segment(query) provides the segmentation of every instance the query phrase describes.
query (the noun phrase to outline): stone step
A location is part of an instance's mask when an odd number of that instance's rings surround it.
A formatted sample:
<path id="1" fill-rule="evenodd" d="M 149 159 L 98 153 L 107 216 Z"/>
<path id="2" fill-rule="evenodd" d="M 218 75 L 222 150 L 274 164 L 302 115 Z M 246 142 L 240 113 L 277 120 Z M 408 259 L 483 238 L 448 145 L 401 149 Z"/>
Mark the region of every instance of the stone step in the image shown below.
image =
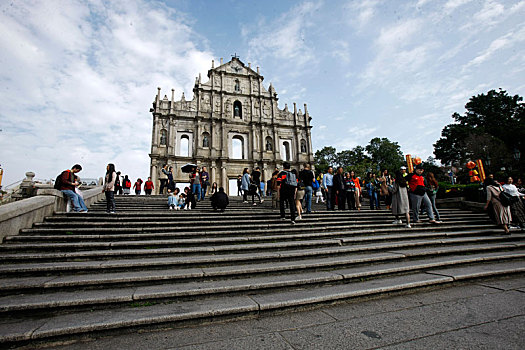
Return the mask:
<path id="1" fill-rule="evenodd" d="M 370 227 L 370 224 L 362 224 L 353 222 L 345 223 L 339 223 L 335 222 L 317 224 L 306 220 L 298 220 L 296 224 L 292 224 L 287 220 L 271 223 L 259 225 L 248 224 L 228 225 L 219 225 L 213 224 L 188 227 L 180 227 L 176 225 L 171 226 L 167 225 L 158 227 L 87 227 L 69 228 L 65 227 L 57 228 L 47 228 L 43 227 L 39 228 L 25 229 L 21 230 L 21 235 L 50 235 L 54 234 L 69 235 L 79 234 L 84 235 L 95 234 L 95 235 L 120 233 L 121 234 L 127 233 L 131 234 L 146 233 L 159 233 L 168 232 L 173 233 L 178 232 L 190 234 L 221 235 L 227 233 L 232 235 L 239 234 L 245 234 L 246 232 L 262 234 L 273 233 L 276 231 L 289 233 L 300 232 L 317 232 L 333 230 L 356 230 Z M 414 228 L 421 227 L 430 227 L 434 230 L 445 230 L 454 227 L 487 227 L 491 228 L 495 225 L 489 222 L 472 220 L 470 221 L 449 221 L 442 224 L 431 224 L 427 221 L 420 224 L 414 224 Z M 369 232 L 384 229 L 388 230 L 401 228 L 406 231 L 407 229 L 403 227 L 397 227 L 391 224 L 377 225 L 377 228 L 372 228 Z"/>
<path id="2" fill-rule="evenodd" d="M 159 284 L 171 281 L 198 281 L 202 280 L 236 278 L 244 276 L 253 277 L 259 275 L 294 273 L 305 271 L 334 269 L 338 270 L 350 267 L 355 270 L 354 278 L 361 278 L 368 276 L 402 272 L 411 270 L 449 265 L 499 261 L 525 258 L 525 249 L 513 251 L 471 254 L 436 255 L 428 258 L 425 254 L 424 258 L 418 257 L 408 260 L 402 254 L 382 253 L 374 253 L 366 255 L 351 255 L 323 258 L 317 258 L 294 261 L 282 261 L 251 264 L 203 268 L 176 268 L 147 270 L 140 266 L 134 271 L 77 274 L 71 275 L 18 277 L 0 279 L 0 294 L 27 292 L 33 290 L 40 293 L 50 290 L 57 290 L 87 288 L 105 288 L 105 286 L 135 286 L 147 284 Z"/>
<path id="3" fill-rule="evenodd" d="M 485 276 L 498 276 L 505 274 L 523 272 L 523 264 L 519 262 L 504 262 L 490 265 L 475 265 L 467 268 L 455 267 L 361 281 L 343 278 L 342 282 L 335 285 L 326 285 L 314 288 L 268 292 L 254 292 L 249 295 L 241 295 L 200 298 L 196 300 L 154 304 L 143 303 L 143 307 L 130 306 L 105 310 L 93 310 L 53 315 L 46 318 L 25 319 L 19 318 L 0 322 L 0 344 L 11 345 L 16 342 L 31 341 L 97 332 L 124 328 L 149 326 L 200 319 L 253 314 L 263 311 L 310 305 L 383 293 L 451 283 L 460 278 L 476 278 L 481 274 Z"/>
<path id="4" fill-rule="evenodd" d="M 473 263 L 468 259 L 457 258 L 443 261 L 435 261 L 427 259 L 423 261 L 411 261 L 404 264 L 392 263 L 380 264 L 372 267 L 368 266 L 352 267 L 325 271 L 303 272 L 296 272 L 292 274 L 281 274 L 266 276 L 251 276 L 243 278 L 165 283 L 156 285 L 118 288 L 107 287 L 103 289 L 78 290 L 72 291 L 50 291 L 44 294 L 38 292 L 34 294 L 16 294 L 0 297 L 0 313 L 24 311 L 33 312 L 44 309 L 72 309 L 83 306 L 96 307 L 103 305 L 118 304 L 141 301 L 155 302 L 168 300 L 175 301 L 180 298 L 194 298 L 217 294 L 264 290 L 278 288 L 282 289 L 297 288 L 309 285 L 322 285 L 326 283 L 336 284 L 344 279 L 369 278 L 376 276 L 439 268 L 435 273 L 445 275 L 444 269 L 453 265 Z M 505 266 L 511 266 L 518 272 L 525 272 L 525 264 L 522 260 L 505 263 Z M 504 265 L 501 261 L 494 265 Z M 483 264 L 482 261 L 475 264 Z"/>
<path id="5" fill-rule="evenodd" d="M 271 243 L 238 244 L 234 245 L 167 248 L 138 249 L 134 248 L 124 249 L 91 250 L 67 252 L 37 252 L 5 253 L 0 255 L 0 262 L 33 261 L 63 260 L 70 261 L 79 259 L 84 260 L 126 258 L 143 257 L 141 258 L 178 256 L 183 257 L 188 261 L 193 257 L 204 254 L 216 257 L 226 255 L 230 257 L 230 253 L 234 253 L 240 257 L 250 256 L 262 251 L 268 251 L 278 256 L 288 255 L 290 257 L 313 253 L 330 254 L 341 254 L 351 252 L 385 251 L 392 250 L 460 244 L 478 244 L 482 250 L 484 244 L 496 242 L 517 247 L 525 246 L 524 237 L 516 235 L 512 236 L 503 236 L 463 237 L 436 239 L 401 240 L 392 242 L 366 243 L 351 245 L 343 245 L 342 240 L 338 239 L 312 240 Z M 0 264 L 0 272 L 2 267 Z"/>
<path id="6" fill-rule="evenodd" d="M 162 237 L 152 234 L 142 239 L 136 239 L 135 235 L 118 235 L 110 240 L 107 235 L 98 236 L 88 235 L 75 242 L 69 241 L 76 236 L 64 235 L 60 240 L 55 236 L 42 236 L 48 239 L 41 242 L 30 241 L 30 242 L 12 243 L 14 238 L 18 238 L 18 242 L 24 236 L 15 236 L 9 237 L 9 244 L 0 245 L 0 253 L 14 251 L 44 251 L 48 250 L 59 251 L 66 251 L 96 249 L 130 248 L 139 247 L 150 249 L 154 247 L 172 247 L 209 245 L 214 246 L 255 242 L 259 243 L 285 241 L 296 241 L 318 239 L 335 239 L 345 244 L 352 244 L 368 242 L 393 241 L 411 239 L 458 237 L 497 234 L 497 230 L 491 229 L 483 230 L 469 230 L 453 232 L 449 231 L 390 234 L 356 235 L 355 231 L 339 232 L 308 233 L 280 235 L 217 237 L 188 238 L 180 239 Z M 35 236 L 26 236 L 26 238 L 35 238 Z"/>
<path id="7" fill-rule="evenodd" d="M 6 244 L 0 247 L 0 249 L 12 249 L 13 243 L 20 247 L 23 242 L 27 248 L 32 244 L 53 242 L 58 243 L 79 242 L 106 242 L 118 244 L 142 245 L 158 242 L 179 245 L 217 244 L 247 242 L 256 242 L 288 240 L 334 238 L 356 237 L 347 242 L 370 241 L 382 241 L 412 238 L 418 238 L 464 236 L 498 234 L 500 230 L 488 228 L 484 225 L 476 229 L 472 226 L 464 227 L 462 231 L 460 227 L 452 227 L 448 230 L 434 231 L 425 226 L 405 231 L 401 228 L 372 232 L 365 230 L 330 231 L 292 234 L 252 235 L 225 235 L 221 236 L 193 235 L 186 233 L 162 233 L 122 234 L 84 235 L 22 235 L 6 237 Z"/>

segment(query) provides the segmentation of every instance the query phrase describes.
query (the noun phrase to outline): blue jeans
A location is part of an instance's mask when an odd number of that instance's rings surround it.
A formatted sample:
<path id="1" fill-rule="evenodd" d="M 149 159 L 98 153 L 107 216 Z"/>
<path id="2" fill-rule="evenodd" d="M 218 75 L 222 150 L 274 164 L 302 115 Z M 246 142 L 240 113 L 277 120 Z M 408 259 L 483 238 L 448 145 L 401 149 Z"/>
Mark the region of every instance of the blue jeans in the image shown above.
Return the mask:
<path id="1" fill-rule="evenodd" d="M 69 199 L 72 201 L 74 209 L 72 209 L 76 212 L 84 211 L 88 211 L 83 199 L 74 191 L 70 190 L 61 190 L 64 195 Z"/>
<path id="2" fill-rule="evenodd" d="M 205 199 L 206 191 L 207 193 L 207 187 L 206 185 L 202 185 L 201 195 L 200 199 L 203 200 Z"/>
<path id="3" fill-rule="evenodd" d="M 192 191 L 195 196 L 195 199 L 199 201 L 201 197 L 202 193 L 201 192 L 201 185 L 200 183 L 196 184 L 194 183 L 192 186 Z"/>
<path id="4" fill-rule="evenodd" d="M 380 204 L 379 203 L 379 197 L 377 192 L 375 191 L 368 191 L 368 193 L 370 197 L 370 209 L 374 210 L 374 205 L 376 209 L 378 209 Z"/>
<path id="5" fill-rule="evenodd" d="M 312 186 L 305 186 L 305 195 L 306 209 L 306 213 L 311 213 L 311 203 L 313 190 Z"/>

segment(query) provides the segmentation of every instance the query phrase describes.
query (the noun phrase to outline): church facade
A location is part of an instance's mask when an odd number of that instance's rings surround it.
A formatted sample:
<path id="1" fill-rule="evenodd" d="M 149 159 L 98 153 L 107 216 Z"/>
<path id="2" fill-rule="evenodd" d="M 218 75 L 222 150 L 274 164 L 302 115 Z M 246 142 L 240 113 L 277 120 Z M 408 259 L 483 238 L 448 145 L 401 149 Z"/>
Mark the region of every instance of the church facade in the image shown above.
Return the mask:
<path id="1" fill-rule="evenodd" d="M 278 96 L 271 83 L 267 90 L 263 85 L 263 78 L 258 67 L 256 71 L 234 56 L 231 61 L 214 67 L 214 61 L 208 73 L 208 82 L 202 82 L 200 75 L 196 78 L 192 100 L 186 100 L 183 92 L 180 100 L 174 101 L 174 89 L 171 90 L 171 100 L 166 95 L 161 99 L 161 89 L 159 88 L 151 109 L 153 117 L 152 140 L 150 159 L 150 173 L 157 193 L 159 186 L 159 173 L 165 163 L 174 167 L 174 180 L 178 183 L 189 183 L 188 175 L 180 170 L 184 164 L 193 163 L 201 167 L 205 166 L 210 174 L 210 183 L 217 182 L 219 187 L 224 187 L 227 192 L 236 193 L 236 185 L 233 187 L 238 175 L 242 174 L 244 168 L 261 167 L 262 180 L 267 181 L 276 167 L 281 169 L 283 161 L 288 161 L 299 170 L 304 163 L 313 163 L 310 117 L 305 103 L 303 112 L 294 103 L 291 112 L 286 104 L 283 110 L 278 108 Z"/>

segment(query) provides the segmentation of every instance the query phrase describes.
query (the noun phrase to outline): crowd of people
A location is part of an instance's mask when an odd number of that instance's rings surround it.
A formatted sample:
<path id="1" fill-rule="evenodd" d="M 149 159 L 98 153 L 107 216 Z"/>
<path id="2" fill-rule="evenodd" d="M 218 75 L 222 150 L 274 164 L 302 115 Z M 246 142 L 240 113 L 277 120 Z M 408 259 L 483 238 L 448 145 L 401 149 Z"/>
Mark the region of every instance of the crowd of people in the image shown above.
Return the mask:
<path id="1" fill-rule="evenodd" d="M 259 166 L 252 170 L 245 168 L 242 175 L 237 178 L 238 194 L 243 196 L 243 203 L 247 203 L 250 195 L 252 205 L 263 203 L 265 195 L 272 197 L 272 208 L 279 209 L 281 218 L 285 220 L 285 208 L 289 208 L 291 224 L 302 219 L 303 215 L 312 213 L 312 200 L 324 202 L 328 211 L 339 210 L 361 210 L 364 194 L 368 197 L 371 211 L 381 209 L 381 203 L 395 216 L 394 225 L 404 224 L 409 229 L 413 223 L 422 223 L 421 215 L 425 212 L 431 224 L 443 223 L 435 201 L 440 186 L 433 173 L 424 174 L 424 169 L 421 164 L 416 166 L 413 173 L 408 173 L 406 167 L 402 166 L 392 177 L 386 168 L 378 174 L 369 171 L 363 180 L 352 171 L 345 172 L 342 167 L 337 167 L 335 173 L 332 167 L 328 168 L 327 172 L 316 175 L 310 164 L 304 164 L 302 170 L 291 169 L 290 163 L 284 161 L 282 170 L 275 168 L 270 179 L 266 183 L 262 181 L 262 176 Z M 161 171 L 159 192 L 167 191 L 169 210 L 190 210 L 195 208 L 198 202 L 204 200 L 210 187 L 211 202 L 213 209 L 224 211 L 229 203 L 229 199 L 223 188 L 214 183 L 210 185 L 210 178 L 205 166 L 192 168 L 189 174 L 190 186 L 186 186 L 182 192 L 175 185 L 173 177 L 173 168 L 166 165 Z M 493 220 L 502 227 L 507 235 L 512 227 L 525 229 L 525 190 L 520 178 L 515 184 L 512 177 L 508 177 L 505 181 L 499 182 L 490 174 L 483 183 L 486 196 L 485 208 Z M 136 195 L 140 195 L 143 187 L 146 195 L 151 195 L 155 187 L 150 177 L 144 183 L 139 177 L 133 185 L 127 175 L 122 178 L 121 173 L 115 170 L 114 164 L 107 164 L 103 187 L 106 198 L 108 214 L 116 212 L 114 194 L 129 194 L 132 187 Z M 65 170 L 57 177 L 55 188 L 61 190 L 71 202 L 75 212 L 88 212 L 79 188 L 80 182 L 77 173 L 83 169 L 78 163 L 69 170 Z"/>

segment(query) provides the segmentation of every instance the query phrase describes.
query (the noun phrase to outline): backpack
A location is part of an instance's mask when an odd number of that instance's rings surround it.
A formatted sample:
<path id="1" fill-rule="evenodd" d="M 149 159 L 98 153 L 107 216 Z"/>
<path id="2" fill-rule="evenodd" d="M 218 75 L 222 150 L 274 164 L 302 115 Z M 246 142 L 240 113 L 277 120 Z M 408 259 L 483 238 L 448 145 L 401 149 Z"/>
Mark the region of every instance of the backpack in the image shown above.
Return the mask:
<path id="1" fill-rule="evenodd" d="M 56 177 L 54 185 L 54 189 L 61 190 L 62 184 L 62 174 L 65 172 L 62 172 Z M 67 169 L 66 171 L 68 171 Z"/>
<path id="2" fill-rule="evenodd" d="M 285 185 L 293 187 L 297 187 L 297 179 L 294 173 L 287 171 L 285 171 L 286 175 L 286 177 L 284 183 Z"/>
<path id="3" fill-rule="evenodd" d="M 318 190 L 320 186 L 319 185 L 319 181 L 318 183 L 317 179 L 314 179 L 313 183 L 312 181 L 312 188 L 314 191 Z"/>
<path id="4" fill-rule="evenodd" d="M 62 173 L 61 173 L 56 177 L 54 185 L 54 189 L 60 190 L 60 189 L 62 185 Z"/>

